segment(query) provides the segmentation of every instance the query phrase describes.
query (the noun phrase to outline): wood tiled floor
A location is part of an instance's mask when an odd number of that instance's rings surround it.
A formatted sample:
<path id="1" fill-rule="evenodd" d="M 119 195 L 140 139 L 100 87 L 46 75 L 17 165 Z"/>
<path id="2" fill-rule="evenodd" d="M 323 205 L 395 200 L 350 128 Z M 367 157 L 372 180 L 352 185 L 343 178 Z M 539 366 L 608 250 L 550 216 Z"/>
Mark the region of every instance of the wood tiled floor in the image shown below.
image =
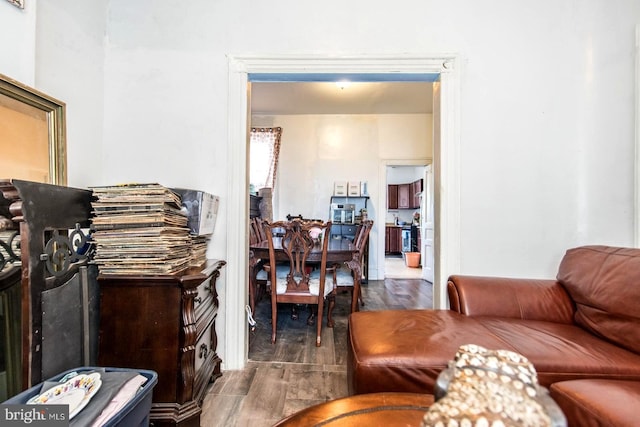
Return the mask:
<path id="1" fill-rule="evenodd" d="M 224 371 L 222 377 L 210 386 L 204 401 L 201 426 L 241 426 L 261 427 L 271 426 L 281 419 L 303 408 L 347 395 L 346 369 L 347 321 L 350 298 L 348 293 L 340 293 L 337 298 L 334 314 L 335 328 L 323 327 L 321 347 L 315 347 L 315 328 L 306 324 L 307 312 L 304 307 L 300 307 L 299 319 L 295 321 L 290 318 L 291 306 L 281 305 L 278 310 L 277 340 L 275 345 L 270 344 L 271 326 L 270 321 L 271 307 L 267 296 L 257 305 L 255 316 L 257 324 L 250 337 L 249 362 L 243 371 Z M 383 281 L 371 281 L 363 287 L 364 306 L 360 310 L 405 309 L 432 308 L 432 286 L 429 282 L 413 279 L 387 279 Z"/>
<path id="2" fill-rule="evenodd" d="M 407 266 L 405 261 L 402 256 L 386 256 L 385 259 L 385 277 L 389 277 L 399 279 L 422 279 L 422 267 L 415 268 L 411 268 Z"/>

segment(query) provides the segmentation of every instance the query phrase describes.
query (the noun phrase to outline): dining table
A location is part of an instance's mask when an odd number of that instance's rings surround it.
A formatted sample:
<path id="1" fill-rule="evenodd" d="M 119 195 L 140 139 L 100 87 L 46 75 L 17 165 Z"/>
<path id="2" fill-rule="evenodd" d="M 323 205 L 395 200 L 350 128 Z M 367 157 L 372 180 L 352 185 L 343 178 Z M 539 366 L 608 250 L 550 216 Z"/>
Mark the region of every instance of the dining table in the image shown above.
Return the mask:
<path id="1" fill-rule="evenodd" d="M 354 287 L 352 295 L 351 308 L 351 312 L 358 311 L 358 297 L 360 290 L 362 271 L 361 262 L 359 252 L 355 244 L 348 239 L 331 239 L 328 243 L 327 256 L 327 267 L 337 264 L 344 264 L 354 272 Z M 269 242 L 265 240 L 263 241 L 250 244 L 249 257 L 249 302 L 252 313 L 255 313 L 255 307 L 258 295 L 257 274 L 261 266 L 262 262 L 269 262 Z M 282 248 L 281 243 L 281 237 L 273 237 L 274 248 L 276 261 L 290 261 Z M 322 247 L 318 244 L 313 248 L 308 257 L 308 261 L 321 263 Z"/>

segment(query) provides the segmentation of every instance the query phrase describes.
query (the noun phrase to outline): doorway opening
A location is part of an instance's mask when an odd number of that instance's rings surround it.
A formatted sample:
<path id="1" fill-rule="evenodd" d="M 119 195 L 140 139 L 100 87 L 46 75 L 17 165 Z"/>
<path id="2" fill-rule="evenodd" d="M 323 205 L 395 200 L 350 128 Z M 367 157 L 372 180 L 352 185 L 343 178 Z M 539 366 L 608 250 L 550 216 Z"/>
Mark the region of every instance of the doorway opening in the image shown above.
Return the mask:
<path id="1" fill-rule="evenodd" d="M 434 142 L 434 188 L 440 189 L 435 196 L 436 240 L 438 244 L 435 253 L 434 308 L 446 308 L 446 273 L 458 270 L 459 256 L 459 219 L 458 149 L 459 141 L 458 122 L 459 108 L 458 95 L 459 79 L 456 55 L 416 56 L 311 57 L 307 55 L 279 57 L 229 56 L 229 96 L 228 101 L 229 127 L 227 152 L 230 174 L 227 195 L 227 249 L 228 265 L 221 317 L 223 332 L 223 357 L 225 369 L 242 369 L 246 365 L 248 344 L 248 328 L 244 308 L 247 302 L 248 248 L 247 220 L 248 216 L 247 139 L 249 119 L 250 83 L 252 77 L 262 75 L 293 75 L 362 74 L 384 76 L 394 76 L 414 74 L 439 74 L 438 95 L 441 99 L 439 116 L 434 118 L 434 129 L 438 129 L 438 137 Z M 234 236 L 246 236 L 239 239 Z"/>
<path id="2" fill-rule="evenodd" d="M 412 75 L 406 76 L 388 75 L 379 77 L 352 75 L 349 89 L 338 88 L 333 80 L 341 81 L 341 75 L 287 76 L 281 81 L 275 81 L 278 76 L 249 76 L 251 128 L 276 127 L 283 129 L 282 157 L 278 167 L 278 179 L 271 193 L 273 205 L 271 211 L 274 220 L 284 219 L 287 214 L 298 214 L 308 218 L 328 219 L 331 203 L 354 204 L 356 225 L 360 220 L 360 214 L 364 209 L 375 224 L 368 241 L 366 278 L 381 280 L 385 278 L 385 256 L 386 224 L 392 221 L 387 218 L 386 185 L 379 185 L 380 179 L 386 179 L 386 172 L 378 170 L 380 162 L 412 168 L 414 175 L 406 182 L 422 180 L 422 168 L 433 159 L 433 81 L 439 78 L 437 74 Z M 333 183 L 355 179 L 357 186 L 365 185 L 366 198 L 335 198 Z M 414 212 L 419 213 L 420 208 L 413 208 L 415 198 L 412 193 L 412 208 L 406 207 L 394 214 L 407 217 L 403 220 L 410 229 Z M 417 227 L 413 227 L 413 244 L 418 246 Z M 420 276 L 420 269 L 411 269 L 412 277 Z M 402 257 L 405 250 L 397 249 L 396 254 Z M 324 81 L 309 82 L 311 78 Z"/>
<path id="3" fill-rule="evenodd" d="M 425 234 L 424 223 L 427 199 L 425 180 L 426 169 L 432 160 L 421 160 L 417 159 L 406 161 L 386 161 L 384 176 L 387 188 L 384 216 L 385 237 L 383 277 L 397 279 L 426 279 L 423 270 L 423 266 L 432 263 L 432 259 L 426 260 L 426 256 L 434 256 L 431 252 L 424 250 L 425 246 L 422 241 Z M 398 203 L 401 198 L 402 202 Z"/>

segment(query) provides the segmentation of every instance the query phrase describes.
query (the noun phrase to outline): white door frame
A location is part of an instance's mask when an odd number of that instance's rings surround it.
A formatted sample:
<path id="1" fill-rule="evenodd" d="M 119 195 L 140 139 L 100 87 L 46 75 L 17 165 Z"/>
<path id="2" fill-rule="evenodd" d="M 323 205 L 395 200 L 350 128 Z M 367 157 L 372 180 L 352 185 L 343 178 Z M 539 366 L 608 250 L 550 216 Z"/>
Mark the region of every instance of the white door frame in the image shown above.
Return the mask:
<path id="1" fill-rule="evenodd" d="M 422 278 L 432 283 L 434 282 L 434 265 L 435 261 L 433 232 L 434 230 L 434 221 L 433 217 L 434 211 L 433 207 L 434 197 L 433 172 L 433 165 L 429 164 L 424 168 L 423 184 L 424 186 L 421 201 L 420 211 L 421 215 L 420 228 L 421 240 L 422 272 Z"/>
<path id="2" fill-rule="evenodd" d="M 635 49 L 635 90 L 634 95 L 635 113 L 634 117 L 635 121 L 634 125 L 635 129 L 635 140 L 634 179 L 634 244 L 635 247 L 640 247 L 640 159 L 640 24 L 637 24 L 635 30 L 636 30 Z"/>
<path id="3" fill-rule="evenodd" d="M 446 295 L 446 280 L 448 275 L 459 272 L 459 128 L 460 108 L 459 104 L 460 62 L 457 55 L 451 54 L 426 55 L 385 55 L 341 56 L 287 55 L 280 56 L 228 55 L 229 88 L 228 101 L 228 131 L 227 154 L 229 175 L 226 204 L 227 214 L 227 247 L 226 286 L 223 299 L 224 329 L 221 337 L 224 342 L 223 363 L 226 370 L 242 369 L 246 365 L 248 348 L 248 327 L 245 310 L 248 298 L 248 235 L 247 231 L 248 215 L 247 145 L 250 114 L 248 98 L 250 73 L 280 74 L 285 73 L 299 74 L 316 73 L 347 73 L 354 74 L 375 73 L 396 74 L 401 73 L 440 74 L 441 90 L 441 147 L 433 147 L 439 158 L 434 158 L 434 176 L 439 178 L 436 192 L 440 194 L 435 207 L 436 231 L 436 247 L 441 249 L 436 253 L 434 293 L 434 308 L 444 308 L 448 306 Z"/>

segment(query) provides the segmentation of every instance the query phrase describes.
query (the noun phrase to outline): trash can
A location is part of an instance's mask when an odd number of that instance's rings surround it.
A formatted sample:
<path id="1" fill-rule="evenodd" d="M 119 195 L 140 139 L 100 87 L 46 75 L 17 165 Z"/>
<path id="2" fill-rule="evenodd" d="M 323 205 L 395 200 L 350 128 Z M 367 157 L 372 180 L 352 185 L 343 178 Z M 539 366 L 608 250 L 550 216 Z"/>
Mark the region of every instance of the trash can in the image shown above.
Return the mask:
<path id="1" fill-rule="evenodd" d="M 415 268 L 419 267 L 420 263 L 420 253 L 418 252 L 405 252 L 405 260 L 407 267 Z"/>
<path id="2" fill-rule="evenodd" d="M 44 383 L 58 382 L 68 375 L 74 372 L 78 374 L 88 374 L 94 372 L 99 372 L 102 374 L 101 378 L 106 380 L 109 373 L 126 372 L 133 374 L 137 373 L 146 378 L 146 381 L 131 399 L 105 422 L 104 426 L 112 427 L 117 426 L 123 427 L 138 426 L 148 426 L 152 400 L 152 393 L 153 389 L 157 383 L 157 375 L 156 371 L 134 369 L 103 367 L 78 367 L 64 372 L 24 391 L 3 402 L 2 405 L 15 404 L 25 404 L 31 399 L 41 394 Z M 98 400 L 93 399 L 100 394 L 100 388 L 78 415 L 82 414 L 82 411 L 90 409 L 92 404 L 99 405 Z M 76 421 L 81 421 L 75 418 L 71 420 L 71 426 Z"/>

